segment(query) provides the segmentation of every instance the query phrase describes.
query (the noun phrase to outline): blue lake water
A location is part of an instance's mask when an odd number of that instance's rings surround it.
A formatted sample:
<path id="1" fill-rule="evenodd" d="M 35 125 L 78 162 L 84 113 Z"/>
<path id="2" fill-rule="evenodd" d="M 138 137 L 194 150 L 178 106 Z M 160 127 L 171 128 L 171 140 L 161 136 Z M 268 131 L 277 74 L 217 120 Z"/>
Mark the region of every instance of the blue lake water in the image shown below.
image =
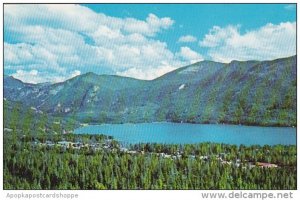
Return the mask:
<path id="1" fill-rule="evenodd" d="M 280 144 L 287 145 L 296 145 L 296 128 L 280 127 L 264 127 L 252 126 L 230 125 L 199 124 L 172 123 L 162 122 L 164 123 L 151 123 L 129 124 L 114 124 L 92 125 L 81 127 L 75 130 L 75 133 L 101 134 L 113 136 L 117 140 L 123 142 L 134 144 L 135 143 L 148 143 L 183 144 L 189 144 L 205 142 L 223 143 L 241 145 L 239 144 L 250 145 L 258 144 L 261 145 L 273 145 Z"/>

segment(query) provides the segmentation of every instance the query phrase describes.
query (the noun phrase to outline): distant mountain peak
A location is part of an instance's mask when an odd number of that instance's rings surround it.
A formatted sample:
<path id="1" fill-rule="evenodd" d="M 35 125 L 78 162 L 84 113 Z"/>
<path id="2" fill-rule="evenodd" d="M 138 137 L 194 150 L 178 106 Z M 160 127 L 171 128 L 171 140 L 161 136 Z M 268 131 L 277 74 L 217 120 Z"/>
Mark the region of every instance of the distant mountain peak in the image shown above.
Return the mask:
<path id="1" fill-rule="evenodd" d="M 99 76 L 99 75 L 93 72 L 87 72 L 87 73 L 80 75 L 83 76 Z"/>
<path id="2" fill-rule="evenodd" d="M 24 82 L 18 79 L 17 79 L 14 77 L 10 75 L 5 75 L 4 78 L 4 80 L 8 80 L 15 81 L 22 83 L 24 83 Z"/>
<path id="3" fill-rule="evenodd" d="M 204 61 L 200 61 L 194 64 L 208 64 L 219 63 L 221 62 L 218 62 L 210 60 L 202 60 Z"/>

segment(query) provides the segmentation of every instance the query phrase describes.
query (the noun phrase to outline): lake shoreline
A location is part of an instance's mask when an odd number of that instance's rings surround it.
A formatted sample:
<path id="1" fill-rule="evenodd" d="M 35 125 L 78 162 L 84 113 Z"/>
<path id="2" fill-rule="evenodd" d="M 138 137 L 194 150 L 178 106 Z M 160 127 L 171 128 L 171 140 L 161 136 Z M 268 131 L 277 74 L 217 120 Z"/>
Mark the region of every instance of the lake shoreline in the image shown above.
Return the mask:
<path id="1" fill-rule="evenodd" d="M 110 125 L 123 124 L 137 124 L 154 123 L 168 123 L 183 124 L 187 124 L 204 125 L 232 125 L 241 126 L 258 127 L 272 127 L 277 128 L 275 127 L 282 128 L 296 128 L 297 130 L 297 126 L 288 126 L 276 125 L 270 126 L 266 125 L 262 125 L 258 123 L 256 124 L 244 124 L 226 123 L 200 123 L 186 122 L 168 121 L 155 121 L 151 122 L 136 122 L 138 123 L 131 122 L 113 123 L 109 122 L 111 123 L 80 123 L 79 121 L 80 124 L 77 128 L 86 126 L 95 125 L 112 124 Z"/>

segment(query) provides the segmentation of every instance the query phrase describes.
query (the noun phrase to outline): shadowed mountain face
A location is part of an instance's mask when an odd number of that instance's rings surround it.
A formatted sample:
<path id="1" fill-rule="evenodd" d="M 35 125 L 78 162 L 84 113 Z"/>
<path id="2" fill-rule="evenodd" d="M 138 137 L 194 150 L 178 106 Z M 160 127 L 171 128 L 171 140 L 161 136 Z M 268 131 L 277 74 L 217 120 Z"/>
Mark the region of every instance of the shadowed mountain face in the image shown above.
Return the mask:
<path id="1" fill-rule="evenodd" d="M 4 76 L 4 96 L 7 100 L 20 101 L 26 105 L 31 106 L 55 116 L 72 116 L 83 122 L 108 123 L 142 122 L 165 121 L 200 123 L 225 123 L 272 126 L 296 126 L 296 56 L 270 61 L 233 61 L 228 64 L 206 61 L 199 62 L 173 71 L 151 81 L 146 81 L 117 76 L 103 75 L 97 75 L 93 73 L 87 73 L 57 84 L 27 84 L 8 76 Z"/>

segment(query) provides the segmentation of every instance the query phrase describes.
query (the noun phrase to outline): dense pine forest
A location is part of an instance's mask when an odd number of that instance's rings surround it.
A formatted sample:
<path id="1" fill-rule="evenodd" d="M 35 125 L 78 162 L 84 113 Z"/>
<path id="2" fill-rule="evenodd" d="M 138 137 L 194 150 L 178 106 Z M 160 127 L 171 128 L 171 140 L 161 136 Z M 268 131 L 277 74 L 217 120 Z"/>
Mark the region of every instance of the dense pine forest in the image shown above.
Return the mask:
<path id="1" fill-rule="evenodd" d="M 33 146 L 31 140 L 15 142 L 13 138 L 6 134 L 5 138 L 4 159 L 4 189 L 11 189 L 296 189 L 296 147 L 278 145 L 273 147 L 267 146 L 254 146 L 250 147 L 208 143 L 196 145 L 164 145 L 144 144 L 133 146 L 130 152 L 121 152 L 118 144 L 110 150 L 101 149 L 96 151 L 90 148 L 78 150 L 70 148 L 65 149 L 60 146 L 51 147 L 43 146 Z M 181 157 L 176 159 L 160 156 L 170 152 L 176 152 L 181 148 L 183 153 Z M 100 136 L 81 135 L 76 137 L 88 141 L 93 137 L 99 142 L 104 139 Z M 276 167 L 266 167 L 260 166 L 260 162 L 276 163 Z M 225 154 L 226 162 L 220 162 L 218 155 Z M 158 154 L 152 152 L 163 152 Z M 248 161 L 253 162 L 251 166 Z M 74 135 L 69 136 L 74 139 Z"/>
<path id="2" fill-rule="evenodd" d="M 26 109 L 22 105 L 10 102 L 5 102 L 4 107 L 4 189 L 296 189 L 296 146 L 292 145 L 286 146 L 281 145 L 271 146 L 252 146 L 206 143 L 187 145 L 146 144 L 124 145 L 110 137 L 102 135 L 78 135 L 68 132 L 78 125 L 72 120 L 64 120 L 60 118 L 53 118 L 38 112 L 31 108 Z M 69 134 L 61 134 L 65 131 Z"/>

